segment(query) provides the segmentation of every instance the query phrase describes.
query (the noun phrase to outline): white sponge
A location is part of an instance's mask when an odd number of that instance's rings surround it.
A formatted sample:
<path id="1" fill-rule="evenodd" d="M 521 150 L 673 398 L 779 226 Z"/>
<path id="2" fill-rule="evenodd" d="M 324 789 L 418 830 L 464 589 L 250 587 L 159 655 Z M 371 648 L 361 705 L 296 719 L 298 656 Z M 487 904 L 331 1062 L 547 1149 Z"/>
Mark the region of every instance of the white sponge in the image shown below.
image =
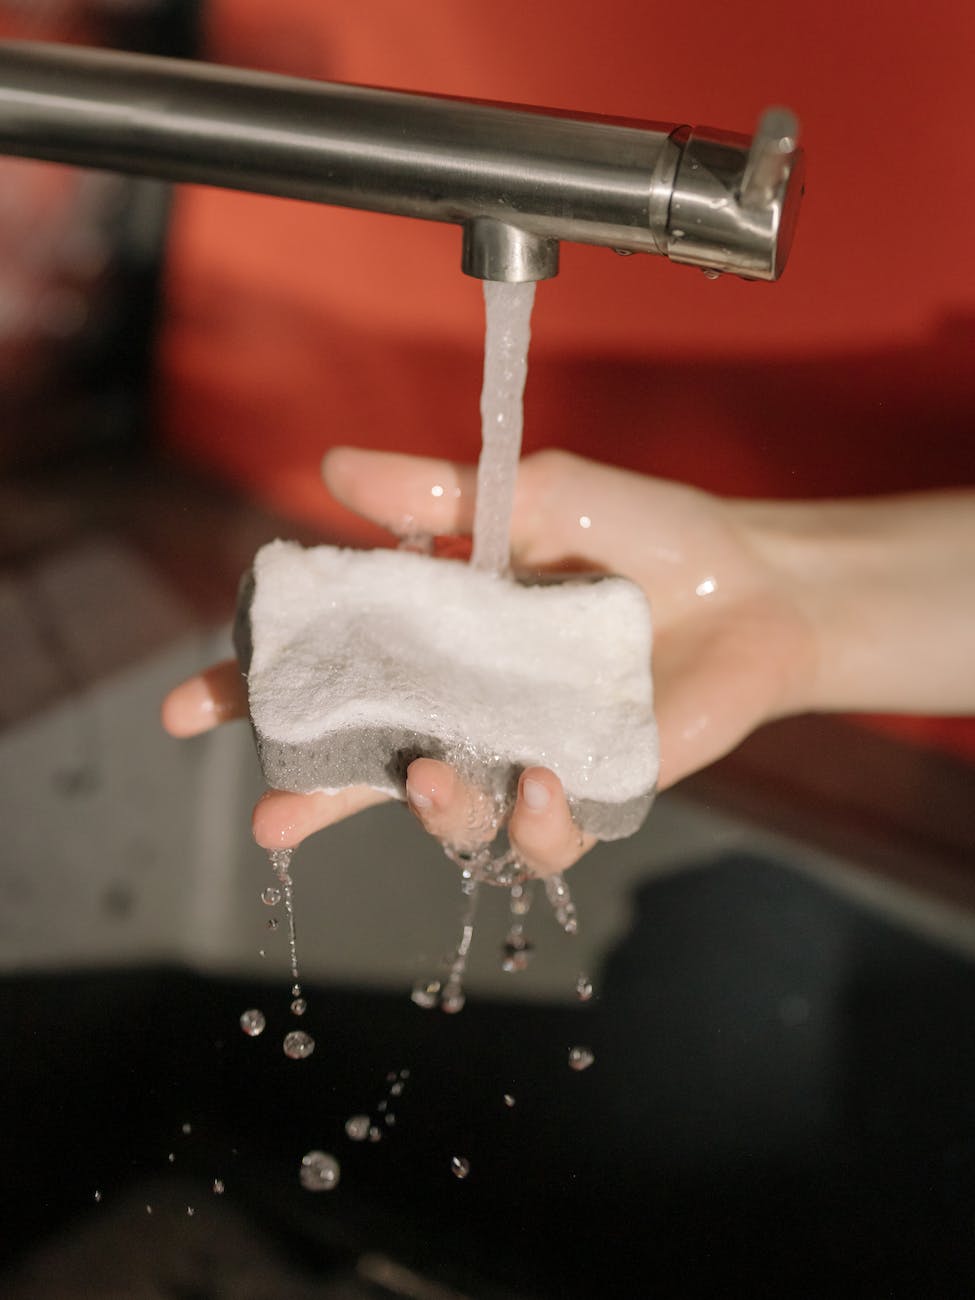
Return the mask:
<path id="1" fill-rule="evenodd" d="M 445 759 L 488 789 L 513 784 L 524 767 L 541 764 L 559 775 L 579 826 L 606 840 L 636 831 L 651 805 L 658 771 L 658 746 L 652 710 L 650 615 L 645 598 L 636 585 L 616 577 L 527 585 L 476 571 L 462 563 L 398 551 L 358 551 L 277 541 L 261 549 L 242 589 L 235 635 L 240 664 L 247 677 L 251 718 L 264 775 L 271 787 L 304 792 L 365 784 L 403 798 L 407 766 L 419 755 Z"/>

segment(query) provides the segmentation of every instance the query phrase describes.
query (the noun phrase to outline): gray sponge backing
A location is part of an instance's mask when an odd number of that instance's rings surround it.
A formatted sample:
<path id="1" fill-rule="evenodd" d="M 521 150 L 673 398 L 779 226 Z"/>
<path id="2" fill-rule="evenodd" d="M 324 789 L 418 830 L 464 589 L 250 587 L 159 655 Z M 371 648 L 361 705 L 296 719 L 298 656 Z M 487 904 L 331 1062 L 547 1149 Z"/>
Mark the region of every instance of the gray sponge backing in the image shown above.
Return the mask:
<path id="1" fill-rule="evenodd" d="M 480 573 L 458 562 L 395 551 L 354 551 L 325 546 L 307 549 L 280 540 L 262 548 L 241 587 L 235 630 L 237 655 L 248 682 L 249 707 L 262 770 L 272 788 L 306 792 L 364 784 L 403 798 L 407 766 L 420 755 L 455 763 L 466 777 L 492 790 L 514 785 L 521 770 L 534 764 L 549 767 L 560 777 L 579 826 L 603 840 L 623 837 L 638 829 L 651 805 L 659 766 L 650 674 L 651 631 L 648 606 L 640 588 L 621 578 L 603 578 L 528 585 Z"/>

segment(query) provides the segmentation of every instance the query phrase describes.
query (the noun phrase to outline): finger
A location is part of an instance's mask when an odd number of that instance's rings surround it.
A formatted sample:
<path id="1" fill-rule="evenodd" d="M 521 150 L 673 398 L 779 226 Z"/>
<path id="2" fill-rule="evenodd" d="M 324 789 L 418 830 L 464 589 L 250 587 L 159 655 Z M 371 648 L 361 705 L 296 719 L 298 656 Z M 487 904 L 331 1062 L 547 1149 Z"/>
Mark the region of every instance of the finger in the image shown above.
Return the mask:
<path id="1" fill-rule="evenodd" d="M 485 793 L 465 784 L 452 768 L 440 761 L 424 758 L 413 761 L 407 772 L 407 802 L 427 832 L 459 852 L 472 851 L 493 839 L 497 831 L 496 811 L 493 799 Z"/>
<path id="2" fill-rule="evenodd" d="M 470 532 L 472 528 L 476 483 L 476 468 L 442 460 L 348 448 L 334 448 L 323 459 L 322 472 L 328 490 L 343 504 L 400 536 L 416 533 L 427 533 L 439 536 Z"/>
<path id="3" fill-rule="evenodd" d="M 534 875 L 545 876 L 565 871 L 595 844 L 595 838 L 581 831 L 573 820 L 559 778 L 546 768 L 533 767 L 525 770 L 520 778 L 517 802 L 508 827 L 509 840 L 520 858 Z"/>
<path id="4" fill-rule="evenodd" d="M 389 796 L 369 787 L 356 785 L 334 793 L 314 792 L 307 795 L 269 789 L 258 802 L 252 815 L 252 832 L 257 844 L 268 850 L 296 847 L 307 837 L 364 809 L 387 800 Z"/>
<path id="5" fill-rule="evenodd" d="M 245 716 L 247 712 L 246 687 L 236 660 L 228 660 L 186 680 L 168 693 L 161 706 L 161 718 L 164 729 L 174 737 L 188 737 L 207 731 L 222 723 Z"/>

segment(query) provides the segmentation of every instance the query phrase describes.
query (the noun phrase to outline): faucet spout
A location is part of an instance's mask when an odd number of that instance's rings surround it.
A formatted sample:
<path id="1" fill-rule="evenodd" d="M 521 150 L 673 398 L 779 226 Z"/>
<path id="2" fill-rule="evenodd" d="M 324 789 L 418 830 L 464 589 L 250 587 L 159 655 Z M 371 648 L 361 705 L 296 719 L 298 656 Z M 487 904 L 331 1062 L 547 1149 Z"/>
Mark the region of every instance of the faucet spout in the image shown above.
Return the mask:
<path id="1" fill-rule="evenodd" d="M 462 270 L 479 278 L 517 281 L 549 278 L 558 270 L 559 243 L 564 240 L 668 256 L 673 261 L 764 280 L 776 280 L 784 267 L 801 193 L 801 151 L 795 147 L 794 119 L 775 117 L 761 130 L 751 153 L 749 138 L 684 127 L 607 119 L 292 78 L 173 60 L 65 46 L 0 42 L 0 152 L 177 181 L 187 181 L 457 224 L 463 229 Z"/>

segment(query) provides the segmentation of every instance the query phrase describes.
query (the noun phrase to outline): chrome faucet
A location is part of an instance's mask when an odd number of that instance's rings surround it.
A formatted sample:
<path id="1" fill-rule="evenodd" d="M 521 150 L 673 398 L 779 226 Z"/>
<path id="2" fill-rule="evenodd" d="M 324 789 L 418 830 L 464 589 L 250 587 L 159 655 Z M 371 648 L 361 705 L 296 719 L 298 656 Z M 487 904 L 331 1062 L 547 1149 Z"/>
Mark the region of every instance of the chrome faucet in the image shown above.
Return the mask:
<path id="1" fill-rule="evenodd" d="M 794 114 L 778 107 L 765 111 L 753 139 L 716 130 L 583 116 L 277 76 L 204 64 L 66 46 L 0 42 L 0 152 L 175 181 L 186 181 L 458 224 L 463 230 L 462 269 L 484 280 L 537 281 L 556 275 L 561 240 L 611 247 L 621 253 L 655 253 L 711 273 L 731 272 L 748 279 L 776 280 L 787 261 L 802 192 L 803 161 Z"/>

